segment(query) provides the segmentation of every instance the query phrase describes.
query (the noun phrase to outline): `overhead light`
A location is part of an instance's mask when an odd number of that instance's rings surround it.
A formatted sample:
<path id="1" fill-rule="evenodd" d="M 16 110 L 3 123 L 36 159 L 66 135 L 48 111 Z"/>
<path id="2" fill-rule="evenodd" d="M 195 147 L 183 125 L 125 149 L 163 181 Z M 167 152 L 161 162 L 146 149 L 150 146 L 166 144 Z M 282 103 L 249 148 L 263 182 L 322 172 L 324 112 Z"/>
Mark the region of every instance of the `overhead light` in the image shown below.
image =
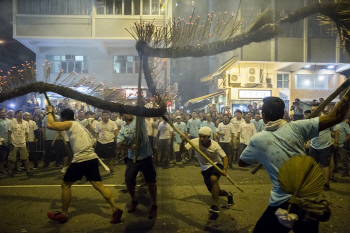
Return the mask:
<path id="1" fill-rule="evenodd" d="M 308 65 L 304 66 L 304 68 L 308 68 L 312 66 L 311 65 Z"/>
<path id="2" fill-rule="evenodd" d="M 321 81 L 325 80 L 324 79 L 324 76 L 320 76 L 317 78 Z"/>
<path id="3" fill-rule="evenodd" d="M 332 69 L 336 66 L 332 65 L 330 65 L 326 67 L 328 68 L 326 69 Z"/>
<path id="4" fill-rule="evenodd" d="M 0 40 L 0 44 L 4 44 L 6 42 L 4 40 Z"/>
<path id="5" fill-rule="evenodd" d="M 309 84 L 310 86 L 310 80 L 305 80 L 304 83 L 304 85 L 308 86 Z"/>
<path id="6" fill-rule="evenodd" d="M 11 108 L 15 108 L 15 104 L 11 104 L 9 105 Z"/>

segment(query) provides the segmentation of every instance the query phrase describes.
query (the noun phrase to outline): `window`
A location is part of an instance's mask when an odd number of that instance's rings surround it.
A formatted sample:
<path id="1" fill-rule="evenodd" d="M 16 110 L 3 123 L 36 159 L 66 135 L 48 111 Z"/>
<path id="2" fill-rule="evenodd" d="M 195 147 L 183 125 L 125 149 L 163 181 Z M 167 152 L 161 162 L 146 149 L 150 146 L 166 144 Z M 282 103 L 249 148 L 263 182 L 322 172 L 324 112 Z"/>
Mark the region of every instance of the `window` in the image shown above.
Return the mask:
<path id="1" fill-rule="evenodd" d="M 277 88 L 289 88 L 289 74 L 277 74 Z"/>
<path id="2" fill-rule="evenodd" d="M 92 2 L 84 0 L 17 0 L 17 6 L 18 14 L 34 14 L 55 15 L 90 15 L 92 10 Z"/>
<path id="3" fill-rule="evenodd" d="M 333 75 L 329 75 L 319 74 L 315 75 L 311 74 L 297 74 L 296 77 L 295 88 L 298 89 L 324 89 L 333 89 L 334 87 L 332 80 L 333 80 Z"/>
<path id="4" fill-rule="evenodd" d="M 165 15 L 165 0 L 95 0 L 96 10 L 97 14 L 106 14 L 106 15 L 110 14 L 121 15 Z"/>
<path id="5" fill-rule="evenodd" d="M 114 73 L 120 74 L 129 73 L 138 73 L 139 69 L 139 58 L 138 56 L 134 56 L 118 55 L 119 56 L 114 56 L 113 61 L 114 59 Z"/>
<path id="6" fill-rule="evenodd" d="M 52 63 L 51 64 L 51 73 L 60 73 L 62 69 L 64 73 L 70 73 L 74 71 L 77 73 L 88 73 L 88 56 L 84 56 L 66 55 L 61 56 L 57 55 L 48 55 L 47 58 L 48 62 Z"/>

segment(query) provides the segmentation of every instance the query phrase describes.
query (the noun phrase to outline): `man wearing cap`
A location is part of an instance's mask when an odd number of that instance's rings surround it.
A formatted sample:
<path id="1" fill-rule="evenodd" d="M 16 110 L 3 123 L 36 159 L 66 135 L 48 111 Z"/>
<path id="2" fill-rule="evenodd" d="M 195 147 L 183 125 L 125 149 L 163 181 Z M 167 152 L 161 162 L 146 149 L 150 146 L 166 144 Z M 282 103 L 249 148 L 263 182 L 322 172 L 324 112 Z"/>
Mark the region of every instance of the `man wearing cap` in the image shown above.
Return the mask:
<path id="1" fill-rule="evenodd" d="M 204 178 L 204 181 L 209 191 L 212 195 L 212 204 L 208 212 L 215 213 L 219 213 L 218 202 L 219 196 L 227 196 L 228 200 L 228 206 L 233 205 L 233 197 L 232 193 L 224 190 L 220 189 L 218 181 L 221 175 L 227 176 L 228 159 L 225 153 L 217 142 L 209 139 L 212 133 L 212 129 L 206 126 L 199 129 L 198 138 L 192 139 L 191 142 L 198 148 L 214 163 L 222 170 L 222 174 L 202 156 L 199 152 L 195 151 L 199 163 L 200 163 L 202 170 L 202 174 Z M 185 145 L 186 136 L 181 136 L 182 140 L 183 140 L 180 146 L 180 152 L 183 153 L 193 148 L 188 144 Z"/>

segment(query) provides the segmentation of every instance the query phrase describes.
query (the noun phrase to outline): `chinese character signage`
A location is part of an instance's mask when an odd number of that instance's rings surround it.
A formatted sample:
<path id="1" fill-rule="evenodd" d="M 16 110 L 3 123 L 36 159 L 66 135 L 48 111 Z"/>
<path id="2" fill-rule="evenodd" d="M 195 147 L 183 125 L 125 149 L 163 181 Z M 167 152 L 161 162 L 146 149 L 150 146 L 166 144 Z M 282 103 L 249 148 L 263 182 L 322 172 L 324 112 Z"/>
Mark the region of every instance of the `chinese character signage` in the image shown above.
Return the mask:
<path id="1" fill-rule="evenodd" d="M 263 99 L 263 98 L 272 96 L 272 91 L 270 90 L 239 90 L 239 98 L 242 99 Z"/>

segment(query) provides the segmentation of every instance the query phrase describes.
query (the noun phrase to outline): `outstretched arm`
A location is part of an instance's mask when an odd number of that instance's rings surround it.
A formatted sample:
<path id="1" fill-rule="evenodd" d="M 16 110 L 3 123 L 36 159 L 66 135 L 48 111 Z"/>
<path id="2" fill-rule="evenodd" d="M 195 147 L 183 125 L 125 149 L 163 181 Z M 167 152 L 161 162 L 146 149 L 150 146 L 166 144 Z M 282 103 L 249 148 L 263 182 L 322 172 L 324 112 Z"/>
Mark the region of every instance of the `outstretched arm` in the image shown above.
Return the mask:
<path id="1" fill-rule="evenodd" d="M 52 130 L 61 131 L 67 130 L 71 128 L 72 124 L 72 122 L 71 121 L 67 121 L 59 122 L 54 121 L 52 114 L 53 112 L 53 106 L 48 106 L 48 113 L 51 113 L 47 115 L 47 128 Z"/>

